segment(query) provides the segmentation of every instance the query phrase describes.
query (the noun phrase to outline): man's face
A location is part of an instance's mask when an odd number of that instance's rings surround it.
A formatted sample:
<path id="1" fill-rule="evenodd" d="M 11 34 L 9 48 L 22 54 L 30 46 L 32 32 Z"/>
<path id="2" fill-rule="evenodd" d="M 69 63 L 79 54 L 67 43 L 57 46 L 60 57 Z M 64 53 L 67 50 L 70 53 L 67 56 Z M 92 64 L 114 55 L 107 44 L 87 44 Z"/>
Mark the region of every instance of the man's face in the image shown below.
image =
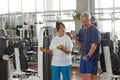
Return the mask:
<path id="1" fill-rule="evenodd" d="M 81 20 L 83 27 L 87 28 L 88 26 L 89 28 L 91 21 L 90 23 L 90 19 L 86 17 L 82 17 Z"/>

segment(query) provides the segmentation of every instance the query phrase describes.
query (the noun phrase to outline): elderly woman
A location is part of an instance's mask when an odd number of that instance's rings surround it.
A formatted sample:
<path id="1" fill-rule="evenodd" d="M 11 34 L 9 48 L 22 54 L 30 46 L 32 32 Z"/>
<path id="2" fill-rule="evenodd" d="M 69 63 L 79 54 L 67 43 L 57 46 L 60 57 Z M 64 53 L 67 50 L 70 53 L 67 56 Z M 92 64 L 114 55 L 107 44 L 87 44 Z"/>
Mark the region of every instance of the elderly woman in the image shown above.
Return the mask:
<path id="1" fill-rule="evenodd" d="M 65 25 L 61 22 L 56 22 L 56 26 L 57 36 L 53 38 L 50 45 L 49 50 L 48 50 L 44 48 L 40 48 L 40 50 L 49 54 L 50 54 L 54 55 L 52 57 L 51 69 L 52 67 L 52 80 L 60 80 L 60 74 L 61 72 L 63 76 L 63 80 L 70 80 L 70 74 L 72 62 L 71 57 L 71 53 L 73 46 L 71 39 L 66 35 L 65 30 Z"/>

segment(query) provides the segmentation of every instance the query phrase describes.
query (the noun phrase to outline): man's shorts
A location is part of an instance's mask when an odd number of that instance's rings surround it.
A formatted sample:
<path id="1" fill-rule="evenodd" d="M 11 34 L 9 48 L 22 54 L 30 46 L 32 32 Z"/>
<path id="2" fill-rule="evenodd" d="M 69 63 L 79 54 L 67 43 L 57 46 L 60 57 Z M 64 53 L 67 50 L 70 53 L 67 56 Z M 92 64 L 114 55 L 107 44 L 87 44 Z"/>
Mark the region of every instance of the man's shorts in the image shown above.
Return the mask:
<path id="1" fill-rule="evenodd" d="M 97 74 L 98 65 L 98 61 L 96 60 L 89 59 L 88 61 L 84 61 L 81 57 L 80 62 L 80 73 L 95 74 L 93 75 Z"/>

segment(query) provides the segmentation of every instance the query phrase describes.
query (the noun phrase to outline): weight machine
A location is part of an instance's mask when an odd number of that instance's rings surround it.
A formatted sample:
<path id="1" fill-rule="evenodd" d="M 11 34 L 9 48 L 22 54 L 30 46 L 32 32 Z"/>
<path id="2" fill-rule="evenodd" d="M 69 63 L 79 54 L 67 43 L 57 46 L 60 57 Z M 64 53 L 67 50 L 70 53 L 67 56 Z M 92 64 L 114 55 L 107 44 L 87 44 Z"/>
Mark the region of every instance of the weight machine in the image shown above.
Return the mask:
<path id="1" fill-rule="evenodd" d="M 12 56 L 8 55 L 8 53 L 4 52 L 2 52 L 1 57 L 0 66 L 1 64 L 0 68 L 0 70 L 1 68 L 0 73 L 4 73 L 2 74 L 0 74 L 0 76 L 1 80 L 12 80 L 14 78 L 19 78 L 21 80 L 24 78 L 21 76 L 25 75 L 38 74 L 37 77 L 38 75 L 38 79 L 36 80 L 51 80 L 51 59 L 52 55 L 47 54 L 43 54 L 39 49 L 39 47 L 44 47 L 48 49 L 50 44 L 51 39 L 55 36 L 55 30 L 54 28 L 49 26 L 46 26 L 38 29 L 41 29 L 39 30 L 38 45 L 38 71 L 32 71 L 34 70 L 30 71 L 31 70 L 27 71 L 28 70 L 24 71 L 21 68 L 21 60 L 20 55 L 21 55 L 20 51 L 21 53 L 19 46 L 21 44 L 15 43 L 14 44 L 13 52 L 15 55 L 15 64 L 13 63 L 16 67 L 16 70 L 13 72 L 11 69 L 10 65 L 11 65 L 10 61 L 10 57 Z M 2 41 L 1 45 L 5 44 L 4 45 L 3 47 L 6 48 L 7 46 L 5 45 L 9 43 L 6 43 L 6 39 L 3 40 L 5 40 L 3 44 L 2 40 L 1 43 Z M 1 48 L 0 47 L 1 51 L 4 51 L 4 50 L 5 49 Z M 13 54 L 12 57 L 13 59 Z"/>

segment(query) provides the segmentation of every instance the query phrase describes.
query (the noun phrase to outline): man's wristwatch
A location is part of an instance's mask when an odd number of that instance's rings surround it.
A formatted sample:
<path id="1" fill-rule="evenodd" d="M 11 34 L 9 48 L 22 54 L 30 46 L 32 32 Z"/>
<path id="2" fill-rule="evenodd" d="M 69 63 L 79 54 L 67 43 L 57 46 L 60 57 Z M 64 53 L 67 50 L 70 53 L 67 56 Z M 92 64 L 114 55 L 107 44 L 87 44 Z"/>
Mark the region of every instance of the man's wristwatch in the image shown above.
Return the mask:
<path id="1" fill-rule="evenodd" d="M 91 55 L 89 54 L 88 54 L 85 56 L 89 59 L 91 59 Z"/>

